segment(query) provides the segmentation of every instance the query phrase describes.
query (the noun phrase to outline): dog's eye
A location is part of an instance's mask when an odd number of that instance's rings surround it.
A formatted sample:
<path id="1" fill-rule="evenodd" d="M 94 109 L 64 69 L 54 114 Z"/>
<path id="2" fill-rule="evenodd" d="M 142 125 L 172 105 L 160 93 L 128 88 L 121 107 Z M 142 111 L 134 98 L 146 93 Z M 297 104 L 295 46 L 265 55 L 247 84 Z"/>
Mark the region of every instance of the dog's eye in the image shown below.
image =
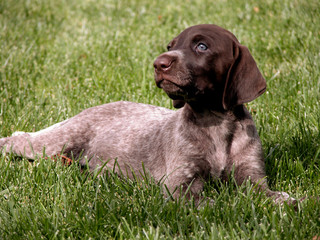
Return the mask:
<path id="1" fill-rule="evenodd" d="M 200 42 L 197 46 L 197 49 L 200 51 L 206 51 L 208 48 L 205 44 L 201 43 Z"/>
<path id="2" fill-rule="evenodd" d="M 169 44 L 167 47 L 168 52 L 169 50 L 170 52 L 171 47 Z"/>

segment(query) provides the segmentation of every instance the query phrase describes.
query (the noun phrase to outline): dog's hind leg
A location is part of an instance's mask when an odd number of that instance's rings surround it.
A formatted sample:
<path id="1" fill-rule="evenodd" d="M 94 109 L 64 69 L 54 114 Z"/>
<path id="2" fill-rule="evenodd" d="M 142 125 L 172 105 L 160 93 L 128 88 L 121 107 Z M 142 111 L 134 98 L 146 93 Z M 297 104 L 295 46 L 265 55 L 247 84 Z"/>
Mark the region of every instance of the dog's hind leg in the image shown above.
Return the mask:
<path id="1" fill-rule="evenodd" d="M 77 149 L 72 149 L 76 146 L 81 147 L 81 139 L 83 139 L 81 128 L 79 129 L 72 128 L 73 123 L 75 122 L 68 120 L 55 124 L 45 129 L 41 130 L 37 132 L 28 133 L 20 132 L 15 132 L 11 137 L 1 138 L 0 141 L 0 149 L 3 152 L 11 152 L 16 155 L 25 157 L 33 160 L 36 156 L 53 156 L 59 154 L 64 150 L 70 152 L 74 150 L 80 151 Z"/>

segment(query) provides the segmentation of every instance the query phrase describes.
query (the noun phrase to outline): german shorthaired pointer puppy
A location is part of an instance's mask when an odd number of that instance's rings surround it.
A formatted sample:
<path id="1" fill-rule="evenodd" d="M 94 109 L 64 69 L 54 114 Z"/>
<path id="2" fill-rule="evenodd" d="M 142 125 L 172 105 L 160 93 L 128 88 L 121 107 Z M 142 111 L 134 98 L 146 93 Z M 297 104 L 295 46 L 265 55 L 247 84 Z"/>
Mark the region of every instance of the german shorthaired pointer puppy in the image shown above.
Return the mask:
<path id="1" fill-rule="evenodd" d="M 215 25 L 204 24 L 190 27 L 185 30 L 169 43 L 167 52 L 160 55 L 154 62 L 156 85 L 164 90 L 173 101 L 174 106 L 181 109 L 175 111 L 151 105 L 120 101 L 90 108 L 71 118 L 40 131 L 33 133 L 18 132 L 9 137 L 0 139 L 0 146 L 3 152 L 10 152 L 32 159 L 43 155 L 44 149 L 47 156 L 53 156 L 59 154 L 80 159 L 80 164 L 87 165 L 93 170 L 109 161 L 106 166 L 114 168 L 115 158 L 120 169 L 130 177 L 133 171 L 138 174 L 143 172 L 143 167 L 157 180 L 163 180 L 170 191 L 174 192 L 173 196 L 178 197 L 181 193 L 177 188 L 184 192 L 189 187 L 190 193 L 197 201 L 205 180 L 209 177 L 227 179 L 232 171 L 238 184 L 249 179 L 268 195 L 274 198 L 276 202 L 295 201 L 285 193 L 270 191 L 266 182 L 262 146 L 253 121 L 248 111 L 243 104 L 253 100 L 262 94 L 266 89 L 266 83 L 247 47 L 241 45 L 232 33 Z"/>

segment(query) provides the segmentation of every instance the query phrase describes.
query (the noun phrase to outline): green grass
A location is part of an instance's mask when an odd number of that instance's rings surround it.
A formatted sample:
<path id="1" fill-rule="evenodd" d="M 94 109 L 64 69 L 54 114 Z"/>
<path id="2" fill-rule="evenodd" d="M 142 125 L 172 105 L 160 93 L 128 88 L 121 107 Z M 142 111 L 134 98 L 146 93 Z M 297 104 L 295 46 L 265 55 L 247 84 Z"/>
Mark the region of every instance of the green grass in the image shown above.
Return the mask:
<path id="1" fill-rule="evenodd" d="M 167 43 L 187 26 L 202 23 L 215 23 L 232 31 L 244 45 L 248 46 L 267 81 L 268 91 L 264 95 L 248 105 L 254 117 L 265 150 L 268 179 L 271 188 L 289 192 L 293 197 L 320 196 L 320 2 L 316 0 L 260 0 L 256 1 L 220 0 L 151 1 L 147 0 L 58 0 L 54 1 L 36 0 L 0 0 L 0 136 L 6 136 L 15 131 L 36 131 L 74 115 L 89 107 L 113 101 L 124 100 L 147 103 L 172 108 L 170 99 L 154 85 L 152 61 L 165 49 Z M 280 206 L 274 205 L 262 194 L 253 193 L 250 184 L 238 187 L 231 183 L 213 182 L 206 184 L 203 194 L 212 198 L 215 204 L 197 209 L 192 202 L 173 201 L 164 197 L 160 186 L 149 178 L 143 182 L 130 180 L 126 181 L 114 175 L 101 178 L 81 173 L 76 164 L 66 167 L 50 160 L 39 159 L 32 163 L 24 159 L 15 161 L 13 156 L 0 156 L 0 239 L 114 239 L 312 239 L 320 236 L 320 203 L 310 199 L 300 204 L 297 211 L 288 205 Z"/>

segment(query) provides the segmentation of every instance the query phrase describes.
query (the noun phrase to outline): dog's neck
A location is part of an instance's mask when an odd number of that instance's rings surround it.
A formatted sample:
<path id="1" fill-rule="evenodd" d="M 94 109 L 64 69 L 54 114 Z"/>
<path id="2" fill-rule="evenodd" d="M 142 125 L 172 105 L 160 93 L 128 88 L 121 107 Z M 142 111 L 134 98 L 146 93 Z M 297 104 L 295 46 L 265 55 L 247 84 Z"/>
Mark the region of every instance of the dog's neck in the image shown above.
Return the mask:
<path id="1" fill-rule="evenodd" d="M 224 121 L 234 121 L 237 119 L 242 119 L 245 115 L 245 113 L 244 106 L 242 105 L 237 106 L 230 110 L 219 109 L 205 108 L 200 108 L 188 103 L 186 103 L 183 108 L 182 111 L 184 117 L 186 121 L 192 122 L 197 125 L 202 125 L 200 126 L 206 127 L 215 125 L 219 125 Z"/>

